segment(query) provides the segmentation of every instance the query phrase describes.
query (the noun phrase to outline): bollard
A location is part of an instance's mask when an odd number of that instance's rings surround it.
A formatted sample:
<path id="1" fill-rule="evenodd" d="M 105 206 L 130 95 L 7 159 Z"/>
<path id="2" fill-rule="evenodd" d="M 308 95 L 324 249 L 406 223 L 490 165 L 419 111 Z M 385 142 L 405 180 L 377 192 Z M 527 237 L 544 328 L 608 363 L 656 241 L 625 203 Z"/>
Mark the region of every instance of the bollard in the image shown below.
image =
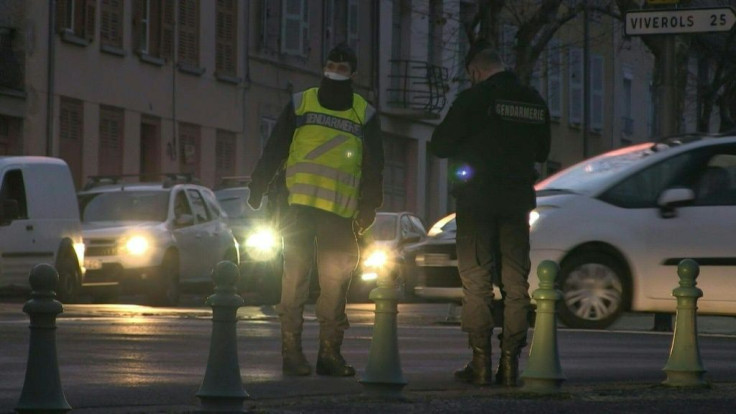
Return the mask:
<path id="1" fill-rule="evenodd" d="M 562 372 L 557 347 L 556 302 L 562 298 L 562 293 L 554 288 L 555 280 L 559 271 L 558 265 L 554 261 L 545 260 L 538 265 L 537 272 L 540 281 L 538 289 L 533 293 L 533 297 L 536 301 L 536 314 L 535 325 L 529 359 L 526 368 L 521 376 L 523 383 L 523 390 L 533 392 L 550 393 L 558 391 L 562 383 L 566 378 Z"/>
<path id="2" fill-rule="evenodd" d="M 702 290 L 696 287 L 696 279 L 699 274 L 699 266 L 693 259 L 683 259 L 678 266 L 679 286 L 673 290 L 673 294 L 676 298 L 677 302 L 673 340 L 668 361 L 663 369 L 666 373 L 667 377 L 663 384 L 668 386 L 691 387 L 706 386 L 707 382 L 703 378 L 706 371 L 703 366 L 700 356 L 697 334 L 697 321 L 696 317 L 697 299 L 703 295 Z"/>
<path id="3" fill-rule="evenodd" d="M 205 303 L 213 308 L 213 325 L 209 356 L 204 379 L 196 395 L 201 400 L 202 412 L 243 412 L 243 401 L 249 397 L 242 384 L 238 359 L 236 329 L 238 308 L 244 304 L 244 300 L 236 293 L 236 283 L 239 276 L 238 266 L 229 261 L 221 261 L 215 266 L 212 275 L 215 286 L 215 293 L 207 298 Z"/>
<path id="4" fill-rule="evenodd" d="M 32 291 L 30 300 L 25 303 L 23 311 L 30 316 L 30 330 L 29 353 L 24 384 L 16 409 L 17 413 L 65 413 L 72 409 L 65 398 L 61 385 L 56 346 L 56 316 L 64 310 L 62 304 L 55 299 L 55 290 L 59 277 L 57 271 L 50 264 L 39 264 L 32 268 L 29 278 Z"/>
<path id="5" fill-rule="evenodd" d="M 403 397 L 402 390 L 407 383 L 403 376 L 398 349 L 397 320 L 397 302 L 403 296 L 397 289 L 395 281 L 390 277 L 380 277 L 377 284 L 378 286 L 370 292 L 369 298 L 375 302 L 375 319 L 369 357 L 365 372 L 359 382 L 364 386 L 364 393 L 368 395 L 402 399 Z"/>

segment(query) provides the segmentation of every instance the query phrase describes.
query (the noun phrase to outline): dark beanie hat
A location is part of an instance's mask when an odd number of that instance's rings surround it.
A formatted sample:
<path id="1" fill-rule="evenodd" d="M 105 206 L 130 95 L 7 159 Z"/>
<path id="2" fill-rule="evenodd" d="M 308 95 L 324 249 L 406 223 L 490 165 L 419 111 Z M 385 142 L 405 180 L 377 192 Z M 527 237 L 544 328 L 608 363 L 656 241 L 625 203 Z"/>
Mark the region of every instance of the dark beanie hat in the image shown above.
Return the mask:
<path id="1" fill-rule="evenodd" d="M 328 55 L 326 59 L 335 62 L 345 62 L 349 63 L 351 67 L 351 71 L 354 72 L 357 70 L 357 57 L 355 53 L 352 48 L 345 43 L 340 43 L 333 48 Z"/>
<path id="2" fill-rule="evenodd" d="M 479 52 L 486 49 L 493 48 L 493 46 L 490 42 L 485 39 L 479 39 L 473 43 L 469 49 L 465 57 L 465 68 L 467 69 L 470 64 Z"/>

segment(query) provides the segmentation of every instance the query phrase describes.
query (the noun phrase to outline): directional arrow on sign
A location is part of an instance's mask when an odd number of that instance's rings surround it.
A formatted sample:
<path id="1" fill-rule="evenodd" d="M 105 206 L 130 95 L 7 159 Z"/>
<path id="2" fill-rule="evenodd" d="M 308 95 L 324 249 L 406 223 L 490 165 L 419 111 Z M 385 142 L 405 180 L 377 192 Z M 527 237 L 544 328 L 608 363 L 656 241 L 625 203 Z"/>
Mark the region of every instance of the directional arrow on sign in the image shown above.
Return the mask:
<path id="1" fill-rule="evenodd" d="M 736 13 L 732 7 L 720 7 L 716 8 L 672 9 L 657 9 L 627 12 L 625 16 L 625 35 L 645 35 L 691 33 L 717 32 L 730 31 L 736 22 Z"/>

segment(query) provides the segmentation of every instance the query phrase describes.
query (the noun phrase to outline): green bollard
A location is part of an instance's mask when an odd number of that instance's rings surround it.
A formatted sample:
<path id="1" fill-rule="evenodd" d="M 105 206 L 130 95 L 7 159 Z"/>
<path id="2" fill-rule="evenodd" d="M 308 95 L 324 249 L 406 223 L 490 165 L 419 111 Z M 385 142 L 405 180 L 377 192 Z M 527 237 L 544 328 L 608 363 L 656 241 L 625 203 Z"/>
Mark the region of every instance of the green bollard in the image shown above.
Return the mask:
<path id="1" fill-rule="evenodd" d="M 562 293 L 554 288 L 555 280 L 559 271 L 558 265 L 554 261 L 545 260 L 538 265 L 537 273 L 540 280 L 539 287 L 533 294 L 537 306 L 535 323 L 529 359 L 526 368 L 521 376 L 523 383 L 522 390 L 527 391 L 545 393 L 557 392 L 566 378 L 562 372 L 557 347 L 556 302 L 562 299 Z"/>
<path id="2" fill-rule="evenodd" d="M 54 291 L 59 279 L 57 271 L 50 264 L 40 264 L 33 267 L 30 273 L 29 280 L 32 288 L 31 299 L 24 304 L 23 311 L 30 316 L 30 328 L 29 353 L 23 389 L 16 409 L 17 413 L 66 413 L 72 409 L 66 399 L 62 389 L 57 357 L 56 340 L 56 318 L 58 314 L 63 312 L 63 305 L 55 299 L 56 295 Z"/>
<path id="3" fill-rule="evenodd" d="M 364 393 L 368 395 L 401 399 L 403 398 L 402 390 L 408 382 L 403 377 L 398 349 L 397 320 L 397 302 L 403 295 L 398 291 L 394 280 L 389 277 L 381 277 L 378 281 L 378 286 L 370 292 L 369 298 L 376 303 L 374 328 L 368 362 L 364 374 L 359 382 L 364 386 Z"/>
<path id="4" fill-rule="evenodd" d="M 680 387 L 698 387 L 708 385 L 703 377 L 706 371 L 703 366 L 700 355 L 697 334 L 697 299 L 703 295 L 702 290 L 696 287 L 696 279 L 699 274 L 699 266 L 693 259 L 684 259 L 678 264 L 679 286 L 673 290 L 673 294 L 676 298 L 677 302 L 676 318 L 672 344 L 668 361 L 663 369 L 667 375 L 664 385 Z"/>
<path id="5" fill-rule="evenodd" d="M 213 308 L 213 325 L 209 356 L 204 379 L 196 395 L 201 400 L 202 412 L 219 412 L 240 413 L 245 412 L 242 407 L 243 401 L 250 397 L 243 387 L 238 358 L 236 329 L 238 308 L 244 304 L 244 300 L 236 292 L 236 283 L 239 276 L 238 266 L 229 261 L 221 261 L 216 265 L 212 275 L 215 285 L 215 293 L 207 298 L 205 303 Z"/>

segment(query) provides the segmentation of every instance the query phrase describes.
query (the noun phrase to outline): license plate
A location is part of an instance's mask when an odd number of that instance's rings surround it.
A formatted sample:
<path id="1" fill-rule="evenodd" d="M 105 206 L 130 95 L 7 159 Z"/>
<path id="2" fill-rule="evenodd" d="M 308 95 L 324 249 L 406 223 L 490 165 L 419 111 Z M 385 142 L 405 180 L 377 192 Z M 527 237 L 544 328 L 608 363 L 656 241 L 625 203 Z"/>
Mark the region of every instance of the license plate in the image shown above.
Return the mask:
<path id="1" fill-rule="evenodd" d="M 85 259 L 84 262 L 84 267 L 88 270 L 98 270 L 102 268 L 102 261 L 98 259 Z"/>

